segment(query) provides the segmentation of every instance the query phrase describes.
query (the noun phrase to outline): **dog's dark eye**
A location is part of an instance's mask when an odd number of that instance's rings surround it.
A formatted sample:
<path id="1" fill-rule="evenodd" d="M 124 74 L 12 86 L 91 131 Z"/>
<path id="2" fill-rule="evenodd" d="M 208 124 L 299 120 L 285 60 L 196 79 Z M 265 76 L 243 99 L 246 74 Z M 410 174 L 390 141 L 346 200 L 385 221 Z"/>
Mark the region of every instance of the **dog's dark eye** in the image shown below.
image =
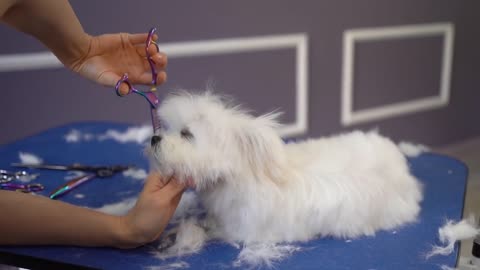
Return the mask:
<path id="1" fill-rule="evenodd" d="M 193 134 L 189 131 L 191 130 L 189 130 L 185 128 L 186 129 L 182 129 L 180 133 L 183 138 L 187 139 L 191 139 L 193 138 Z"/>

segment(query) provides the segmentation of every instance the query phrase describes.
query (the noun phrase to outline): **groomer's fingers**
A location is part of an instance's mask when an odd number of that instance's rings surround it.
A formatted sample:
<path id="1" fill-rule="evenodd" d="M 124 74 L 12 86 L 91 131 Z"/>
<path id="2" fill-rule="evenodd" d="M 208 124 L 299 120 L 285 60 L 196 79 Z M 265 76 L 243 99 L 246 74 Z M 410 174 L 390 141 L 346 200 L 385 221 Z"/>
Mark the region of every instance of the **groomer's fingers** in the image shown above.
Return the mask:
<path id="1" fill-rule="evenodd" d="M 157 171 L 153 171 L 151 172 L 150 172 L 146 179 L 144 187 L 144 190 L 152 192 L 158 191 L 160 189 L 164 188 L 170 181 L 174 180 L 174 178 L 170 176 L 170 177 L 163 176 L 159 173 Z"/>
<path id="2" fill-rule="evenodd" d="M 156 69 L 165 69 L 168 63 L 168 58 L 166 54 L 162 52 L 158 52 L 151 55 L 151 59 L 154 63 Z M 149 62 L 148 61 L 145 55 L 145 51 L 140 48 L 137 48 L 137 53 L 144 58 L 144 62 L 143 65 L 146 70 L 150 70 Z"/>
<path id="3" fill-rule="evenodd" d="M 167 75 L 165 71 L 162 71 L 157 74 L 157 85 L 163 84 L 163 83 L 167 81 Z"/>
<path id="4" fill-rule="evenodd" d="M 97 80 L 98 82 L 108 87 L 114 87 L 118 81 L 121 77 L 112 72 L 104 72 Z M 139 84 L 150 85 L 152 80 L 152 76 L 150 71 L 141 74 L 138 78 L 133 77 L 129 77 L 129 81 L 133 84 Z M 157 75 L 157 85 L 164 83 L 167 79 L 167 75 L 165 71 L 159 71 Z M 122 83 L 119 87 L 119 94 L 122 96 L 129 94 L 129 88 L 126 83 Z"/>
<path id="5" fill-rule="evenodd" d="M 160 53 L 157 53 L 152 56 L 152 60 L 155 62 L 156 68 L 158 68 L 162 69 L 166 67 L 168 63 L 168 58 L 166 54 L 162 52 L 158 52 Z"/>
<path id="6" fill-rule="evenodd" d="M 129 41 L 133 44 L 135 45 L 140 44 L 145 44 L 146 41 L 148 37 L 148 33 L 142 33 L 140 34 L 129 34 L 128 37 Z M 155 42 L 158 38 L 159 37 L 155 34 L 154 33 L 153 39 Z"/>
<path id="7" fill-rule="evenodd" d="M 105 86 L 110 87 L 114 87 L 116 84 L 121 78 L 120 76 L 113 72 L 108 72 L 108 71 L 100 74 L 96 79 L 97 82 Z M 129 90 L 129 88 L 127 84 L 126 83 L 122 83 L 119 88 L 119 92 L 121 96 L 128 94 Z"/>
<path id="8" fill-rule="evenodd" d="M 139 76 L 137 84 L 138 83 L 145 84 L 151 84 L 152 79 L 152 75 L 150 71 L 148 71 Z M 159 85 L 167 81 L 167 75 L 165 71 L 158 71 L 157 78 L 157 85 Z"/>
<path id="9" fill-rule="evenodd" d="M 145 46 L 143 45 L 138 45 L 136 46 L 135 47 L 136 51 L 138 55 L 142 57 L 146 57 L 146 55 Z"/>
<path id="10" fill-rule="evenodd" d="M 185 190 L 186 187 L 185 184 L 181 183 L 175 179 L 173 178 L 163 186 L 159 192 L 160 192 L 166 196 L 171 197 L 174 199 Z"/>
<path id="11" fill-rule="evenodd" d="M 148 176 L 145 183 L 144 188 L 144 192 L 151 193 L 155 193 L 159 192 L 163 194 L 162 196 L 173 198 L 174 197 L 185 189 L 185 184 L 179 183 L 175 178 L 171 177 L 165 177 L 161 176 L 158 172 L 151 172 Z"/>
<path id="12" fill-rule="evenodd" d="M 153 56 L 153 60 L 152 58 L 157 73 L 166 69 L 167 63 L 168 61 L 166 55 L 162 54 L 160 54 Z M 146 57 L 143 65 L 144 72 L 148 72 L 151 73 L 151 69 L 150 64 L 147 60 Z"/>
<path id="13" fill-rule="evenodd" d="M 146 55 L 145 44 L 137 44 L 139 45 L 135 45 L 136 53 L 142 57 L 146 57 Z M 149 48 L 148 46 L 148 51 L 151 56 L 153 56 L 159 53 L 160 53 L 157 48 L 154 44 L 150 44 Z M 161 53 L 162 54 L 164 55 L 164 53 Z"/>
<path id="14" fill-rule="evenodd" d="M 118 93 L 120 96 L 124 96 L 128 94 L 129 92 L 129 88 L 127 84 L 127 83 L 124 82 L 120 84 L 119 88 Z"/>

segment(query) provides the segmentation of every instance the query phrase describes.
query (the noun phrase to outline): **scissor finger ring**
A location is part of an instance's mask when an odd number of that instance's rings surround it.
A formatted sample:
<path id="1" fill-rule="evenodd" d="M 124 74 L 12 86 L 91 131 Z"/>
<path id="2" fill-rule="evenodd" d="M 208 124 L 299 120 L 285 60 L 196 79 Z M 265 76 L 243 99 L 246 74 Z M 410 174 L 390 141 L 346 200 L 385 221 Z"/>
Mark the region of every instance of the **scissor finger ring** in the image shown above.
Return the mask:
<path id="1" fill-rule="evenodd" d="M 124 74 L 120 80 L 116 82 L 115 88 L 116 94 L 121 97 L 125 96 L 131 93 L 133 88 L 131 84 L 128 79 L 128 75 L 126 74 Z M 120 86 L 123 82 L 124 83 L 128 86 L 128 91 L 127 93 L 122 95 L 120 92 Z"/>

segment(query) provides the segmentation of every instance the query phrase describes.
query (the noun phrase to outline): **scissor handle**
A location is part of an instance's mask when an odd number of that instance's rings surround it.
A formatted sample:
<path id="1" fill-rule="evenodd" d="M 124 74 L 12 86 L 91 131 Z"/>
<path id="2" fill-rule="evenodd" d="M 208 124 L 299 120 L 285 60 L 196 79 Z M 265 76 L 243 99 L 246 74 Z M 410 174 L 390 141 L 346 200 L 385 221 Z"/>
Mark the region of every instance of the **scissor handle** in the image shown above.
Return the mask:
<path id="1" fill-rule="evenodd" d="M 128 80 L 128 74 L 125 73 L 120 80 L 118 80 L 115 86 L 115 90 L 117 95 L 120 97 L 126 96 L 127 95 L 131 93 L 133 88 L 131 84 Z M 128 90 L 127 94 L 123 95 L 121 94 L 119 90 L 120 90 L 120 85 L 123 83 L 127 84 L 128 88 Z"/>
<path id="2" fill-rule="evenodd" d="M 13 172 L 4 170 L 0 170 L 0 183 L 6 183 L 24 176 L 26 176 L 29 174 L 25 171 L 21 171 Z"/>
<path id="3" fill-rule="evenodd" d="M 157 83 L 157 76 L 158 74 L 155 67 L 155 63 L 152 58 L 148 50 L 151 44 L 154 44 L 156 48 L 157 52 L 159 52 L 159 48 L 157 43 L 153 40 L 153 36 L 156 31 L 156 28 L 154 27 L 152 28 L 151 28 L 147 37 L 145 49 L 148 63 L 149 63 L 151 69 L 152 77 L 152 84 L 154 87 Z"/>
<path id="4" fill-rule="evenodd" d="M 133 92 L 144 97 L 149 103 L 151 107 L 152 108 L 156 108 L 159 103 L 158 97 L 157 97 L 153 91 L 141 91 L 136 89 L 132 87 L 131 83 L 128 80 L 128 76 L 126 73 L 117 83 L 115 87 L 116 94 L 121 97 L 128 95 Z M 121 83 L 125 83 L 129 86 L 129 91 L 124 95 L 120 94 L 119 89 Z"/>
<path id="5" fill-rule="evenodd" d="M 44 190 L 44 186 L 42 184 L 34 183 L 35 184 L 30 184 L 26 185 L 26 191 L 29 192 L 36 192 Z"/>
<path id="6" fill-rule="evenodd" d="M 97 175 L 95 174 L 86 174 L 73 179 L 67 182 L 53 191 L 49 194 L 49 198 L 54 199 L 58 198 L 58 197 L 67 193 L 81 184 L 82 184 L 92 179 Z"/>
<path id="7" fill-rule="evenodd" d="M 6 183 L 10 182 L 16 178 L 10 175 L 2 174 L 0 174 L 0 184 L 2 183 Z"/>
<path id="8" fill-rule="evenodd" d="M 44 188 L 44 186 L 40 184 L 22 184 L 8 183 L 4 183 L 0 185 L 0 189 L 16 191 L 18 191 L 26 193 L 42 191 Z"/>
<path id="9" fill-rule="evenodd" d="M 134 88 L 128 79 L 128 75 L 125 73 L 120 80 L 116 82 L 115 88 L 116 94 L 121 97 L 125 96 L 133 92 L 142 96 L 149 102 L 151 110 L 152 121 L 152 125 L 154 132 L 160 128 L 160 122 L 157 118 L 155 110 L 159 104 L 159 100 L 155 93 L 156 89 L 155 86 L 157 83 L 157 78 L 158 74 L 155 67 L 155 63 L 148 49 L 151 44 L 155 45 L 157 52 L 159 52 L 159 48 L 157 43 L 153 39 L 154 33 L 156 32 L 156 28 L 154 27 L 149 30 L 145 46 L 146 57 L 150 67 L 152 76 L 152 86 L 151 91 L 140 91 Z M 120 92 L 120 86 L 122 83 L 126 83 L 128 87 L 128 91 L 124 96 Z"/>

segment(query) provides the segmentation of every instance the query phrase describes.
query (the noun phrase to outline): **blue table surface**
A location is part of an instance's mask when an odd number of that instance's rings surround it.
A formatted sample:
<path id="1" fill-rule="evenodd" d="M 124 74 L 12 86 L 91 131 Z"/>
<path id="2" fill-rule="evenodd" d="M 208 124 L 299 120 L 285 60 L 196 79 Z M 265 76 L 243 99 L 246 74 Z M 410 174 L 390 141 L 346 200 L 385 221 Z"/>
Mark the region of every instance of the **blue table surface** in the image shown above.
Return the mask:
<path id="1" fill-rule="evenodd" d="M 439 244 L 437 237 L 438 228 L 443 225 L 446 219 L 460 220 L 462 216 L 466 183 L 468 171 L 465 165 L 458 160 L 442 155 L 427 153 L 409 160 L 412 173 L 424 184 L 424 199 L 421 205 L 422 209 L 418 222 L 404 226 L 393 231 L 380 231 L 373 237 L 363 237 L 351 240 L 327 238 L 316 239 L 306 243 L 297 243 L 303 250 L 276 264 L 275 269 L 440 269 L 440 265 L 455 266 L 458 254 L 458 245 L 450 256 L 436 256 L 426 261 L 424 256 L 430 249 L 432 244 Z M 119 143 L 113 140 L 94 140 L 77 143 L 67 143 L 63 137 L 73 129 L 92 134 L 102 134 L 111 129 L 125 131 L 129 126 L 125 124 L 95 122 L 71 124 L 52 129 L 8 145 L 0 146 L 0 168 L 8 169 L 11 163 L 19 161 L 18 152 L 28 152 L 40 156 L 46 163 L 61 164 L 79 163 L 95 165 L 104 164 L 133 164 L 141 168 L 147 169 L 148 163 L 143 153 L 143 145 L 136 143 Z M 161 260 L 154 255 L 153 246 L 146 246 L 130 250 L 123 250 L 111 248 L 92 248 L 44 246 L 0 247 L 1 251 L 79 265 L 103 269 L 148 269 L 149 267 L 164 266 L 180 261 L 188 263 L 190 269 L 223 269 L 231 267 L 240 250 L 225 243 L 209 243 L 200 254 L 179 258 Z M 61 198 L 65 202 L 94 208 L 135 196 L 142 188 L 142 181 L 118 174 L 111 178 L 93 180 L 81 186 L 71 193 Z M 63 172 L 41 171 L 41 177 L 35 180 L 45 185 L 44 195 L 65 181 Z M 84 198 L 74 197 L 75 193 L 85 194 Z"/>

